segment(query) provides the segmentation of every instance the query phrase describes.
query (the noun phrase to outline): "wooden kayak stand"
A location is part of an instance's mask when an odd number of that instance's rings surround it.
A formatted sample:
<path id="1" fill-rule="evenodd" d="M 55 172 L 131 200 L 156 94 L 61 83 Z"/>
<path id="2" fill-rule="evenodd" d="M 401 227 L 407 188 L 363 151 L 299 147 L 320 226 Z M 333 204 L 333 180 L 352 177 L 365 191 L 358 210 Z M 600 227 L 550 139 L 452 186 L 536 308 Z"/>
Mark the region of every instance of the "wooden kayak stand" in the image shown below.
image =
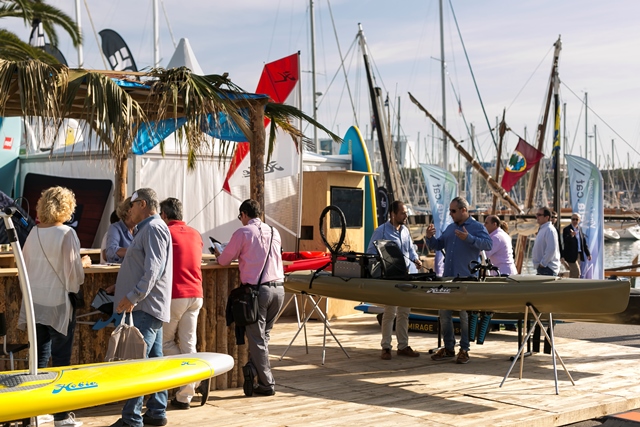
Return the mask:
<path id="1" fill-rule="evenodd" d="M 519 349 L 499 387 L 502 387 L 504 383 L 510 374 L 519 357 L 520 361 L 520 368 L 519 379 L 523 378 L 524 356 L 524 349 L 534 331 L 537 324 L 551 345 L 551 354 L 553 362 L 553 367 L 556 395 L 559 394 L 556 357 L 560 362 L 564 370 L 575 387 L 575 383 L 564 363 L 561 357 L 556 350 L 554 340 L 554 332 L 553 315 L 549 312 L 549 334 L 540 320 L 540 314 L 532 304 L 528 303 L 525 307 L 524 316 L 524 325 L 529 328 L 525 338 L 521 343 Z M 530 312 L 535 321 L 529 327 L 527 317 Z"/>

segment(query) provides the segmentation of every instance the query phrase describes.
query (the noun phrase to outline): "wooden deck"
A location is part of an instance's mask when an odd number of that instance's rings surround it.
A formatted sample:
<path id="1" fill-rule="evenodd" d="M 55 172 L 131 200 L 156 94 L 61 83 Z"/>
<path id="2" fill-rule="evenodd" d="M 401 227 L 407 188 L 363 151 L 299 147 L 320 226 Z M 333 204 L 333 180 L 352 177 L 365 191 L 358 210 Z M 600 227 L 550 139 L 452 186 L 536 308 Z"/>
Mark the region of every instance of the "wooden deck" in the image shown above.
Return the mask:
<path id="1" fill-rule="evenodd" d="M 457 366 L 454 361 L 434 362 L 426 352 L 436 345 L 437 335 L 411 333 L 410 345 L 423 353 L 418 359 L 394 356 L 391 361 L 380 360 L 380 332 L 374 316 L 364 314 L 333 321 L 332 329 L 351 357 L 347 358 L 332 338 L 327 333 L 326 363 L 321 365 L 323 323 L 308 323 L 309 354 L 305 354 L 304 337 L 301 333 L 281 362 L 280 357 L 296 331 L 296 322 L 282 318 L 274 328 L 271 341 L 272 367 L 278 384 L 276 396 L 245 398 L 241 389 L 213 391 L 206 405 L 200 408 L 195 401 L 190 410 L 168 410 L 169 425 L 190 427 L 216 425 L 235 426 L 352 426 L 356 424 L 383 426 L 409 425 L 414 426 L 553 426 L 564 425 L 640 407 L 640 384 L 637 377 L 640 348 L 559 338 L 556 347 L 577 384 L 573 387 L 560 365 L 558 372 L 560 395 L 555 394 L 551 356 L 540 353 L 525 359 L 523 380 L 518 380 L 518 364 L 503 387 L 499 385 L 509 366 L 509 357 L 516 352 L 517 333 L 504 331 L 489 334 L 483 346 L 472 344 L 470 364 Z M 118 419 L 122 404 L 114 404 L 76 411 L 76 416 L 88 426 L 107 426 Z"/>

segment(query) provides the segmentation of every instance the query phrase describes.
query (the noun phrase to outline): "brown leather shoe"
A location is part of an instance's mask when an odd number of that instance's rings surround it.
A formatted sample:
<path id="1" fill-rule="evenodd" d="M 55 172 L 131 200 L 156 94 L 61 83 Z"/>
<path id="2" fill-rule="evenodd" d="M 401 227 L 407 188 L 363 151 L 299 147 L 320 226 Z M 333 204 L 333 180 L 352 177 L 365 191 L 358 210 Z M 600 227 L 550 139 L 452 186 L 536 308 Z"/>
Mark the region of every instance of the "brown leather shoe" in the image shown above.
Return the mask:
<path id="1" fill-rule="evenodd" d="M 457 364 L 466 364 L 468 363 L 470 359 L 467 351 L 460 349 L 456 361 Z"/>
<path id="2" fill-rule="evenodd" d="M 448 350 L 445 348 L 441 348 L 441 349 L 431 356 L 431 359 L 435 361 L 439 361 L 452 358 L 455 357 L 455 351 L 453 350 Z"/>
<path id="3" fill-rule="evenodd" d="M 400 356 L 415 357 L 419 357 L 420 353 L 416 351 L 415 351 L 409 346 L 408 346 L 403 349 L 401 349 L 397 350 L 397 355 Z"/>
<path id="4" fill-rule="evenodd" d="M 383 348 L 381 354 L 381 359 L 386 360 L 391 360 L 392 356 L 391 353 L 391 349 L 387 348 Z"/>

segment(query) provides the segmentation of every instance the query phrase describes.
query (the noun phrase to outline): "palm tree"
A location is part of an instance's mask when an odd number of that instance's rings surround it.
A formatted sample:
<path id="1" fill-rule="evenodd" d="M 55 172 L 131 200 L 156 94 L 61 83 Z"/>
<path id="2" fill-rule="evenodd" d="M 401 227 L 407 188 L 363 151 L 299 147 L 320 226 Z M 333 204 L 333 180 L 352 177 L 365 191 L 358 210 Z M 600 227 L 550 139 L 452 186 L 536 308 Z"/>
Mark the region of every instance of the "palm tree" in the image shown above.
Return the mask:
<path id="1" fill-rule="evenodd" d="M 190 167 L 194 167 L 197 156 L 213 152 L 213 140 L 204 132 L 209 128 L 219 126 L 217 119 L 223 113 L 244 135 L 251 145 L 251 179 L 252 197 L 264 206 L 264 161 L 265 143 L 264 116 L 271 118 L 272 127 L 269 147 L 271 152 L 275 138 L 275 126 L 279 126 L 301 144 L 303 137 L 299 130 L 289 124 L 292 119 L 302 119 L 326 132 L 336 141 L 341 141 L 339 137 L 294 107 L 274 103 L 266 96 L 252 96 L 231 82 L 226 75 L 197 76 L 185 67 L 167 70 L 159 68 L 145 73 L 129 73 L 129 80 L 138 80 L 134 83 L 122 84 L 111 78 L 115 73 L 70 69 L 63 65 L 52 65 L 35 60 L 15 62 L 0 59 L 0 116 L 33 116 L 42 118 L 41 124 L 59 129 L 65 118 L 75 118 L 88 127 L 90 136 L 95 133 L 102 149 L 114 159 L 116 176 L 115 202 L 124 200 L 128 157 L 139 128 L 145 126 L 153 130 L 161 120 L 186 120 L 180 131 Z M 230 141 L 220 141 L 224 152 Z M 241 111 L 248 111 L 249 120 Z"/>
<path id="2" fill-rule="evenodd" d="M 74 46 L 79 46 L 81 42 L 81 34 L 74 20 L 64 12 L 39 0 L 0 0 L 0 18 L 21 18 L 24 22 L 26 27 L 30 27 L 33 19 L 39 19 L 42 23 L 45 33 L 53 46 L 58 46 L 58 38 L 56 27 L 60 27 L 69 35 Z M 0 28 L 0 58 L 16 61 L 34 59 L 49 63 L 58 63 L 53 56 L 46 53 L 42 49 L 36 48 L 23 41 L 14 33 Z"/>

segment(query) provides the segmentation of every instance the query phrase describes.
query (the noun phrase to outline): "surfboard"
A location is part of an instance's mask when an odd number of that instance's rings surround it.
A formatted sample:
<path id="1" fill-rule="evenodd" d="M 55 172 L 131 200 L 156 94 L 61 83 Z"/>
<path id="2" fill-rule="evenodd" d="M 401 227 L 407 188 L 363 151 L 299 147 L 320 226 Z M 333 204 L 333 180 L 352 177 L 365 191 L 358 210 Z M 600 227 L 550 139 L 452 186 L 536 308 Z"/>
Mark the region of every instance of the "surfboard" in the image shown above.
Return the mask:
<path id="1" fill-rule="evenodd" d="M 347 131 L 340 147 L 340 154 L 352 154 L 352 170 L 362 172 L 372 173 L 371 162 L 367 148 L 363 138 L 359 130 L 356 126 L 352 126 Z M 376 199 L 376 191 L 374 177 L 369 174 L 365 179 L 365 214 L 364 223 L 365 227 L 364 238 L 364 247 L 366 251 L 373 231 L 378 227 Z"/>
<path id="2" fill-rule="evenodd" d="M 29 370 L 0 372 L 0 422 L 4 422 L 23 419 L 39 415 L 79 409 L 127 399 L 176 387 L 213 377 L 229 371 L 234 367 L 234 359 L 230 355 L 215 353 L 196 353 L 147 359 L 120 361 L 52 368 L 39 369 L 37 376 L 29 375 Z"/>

